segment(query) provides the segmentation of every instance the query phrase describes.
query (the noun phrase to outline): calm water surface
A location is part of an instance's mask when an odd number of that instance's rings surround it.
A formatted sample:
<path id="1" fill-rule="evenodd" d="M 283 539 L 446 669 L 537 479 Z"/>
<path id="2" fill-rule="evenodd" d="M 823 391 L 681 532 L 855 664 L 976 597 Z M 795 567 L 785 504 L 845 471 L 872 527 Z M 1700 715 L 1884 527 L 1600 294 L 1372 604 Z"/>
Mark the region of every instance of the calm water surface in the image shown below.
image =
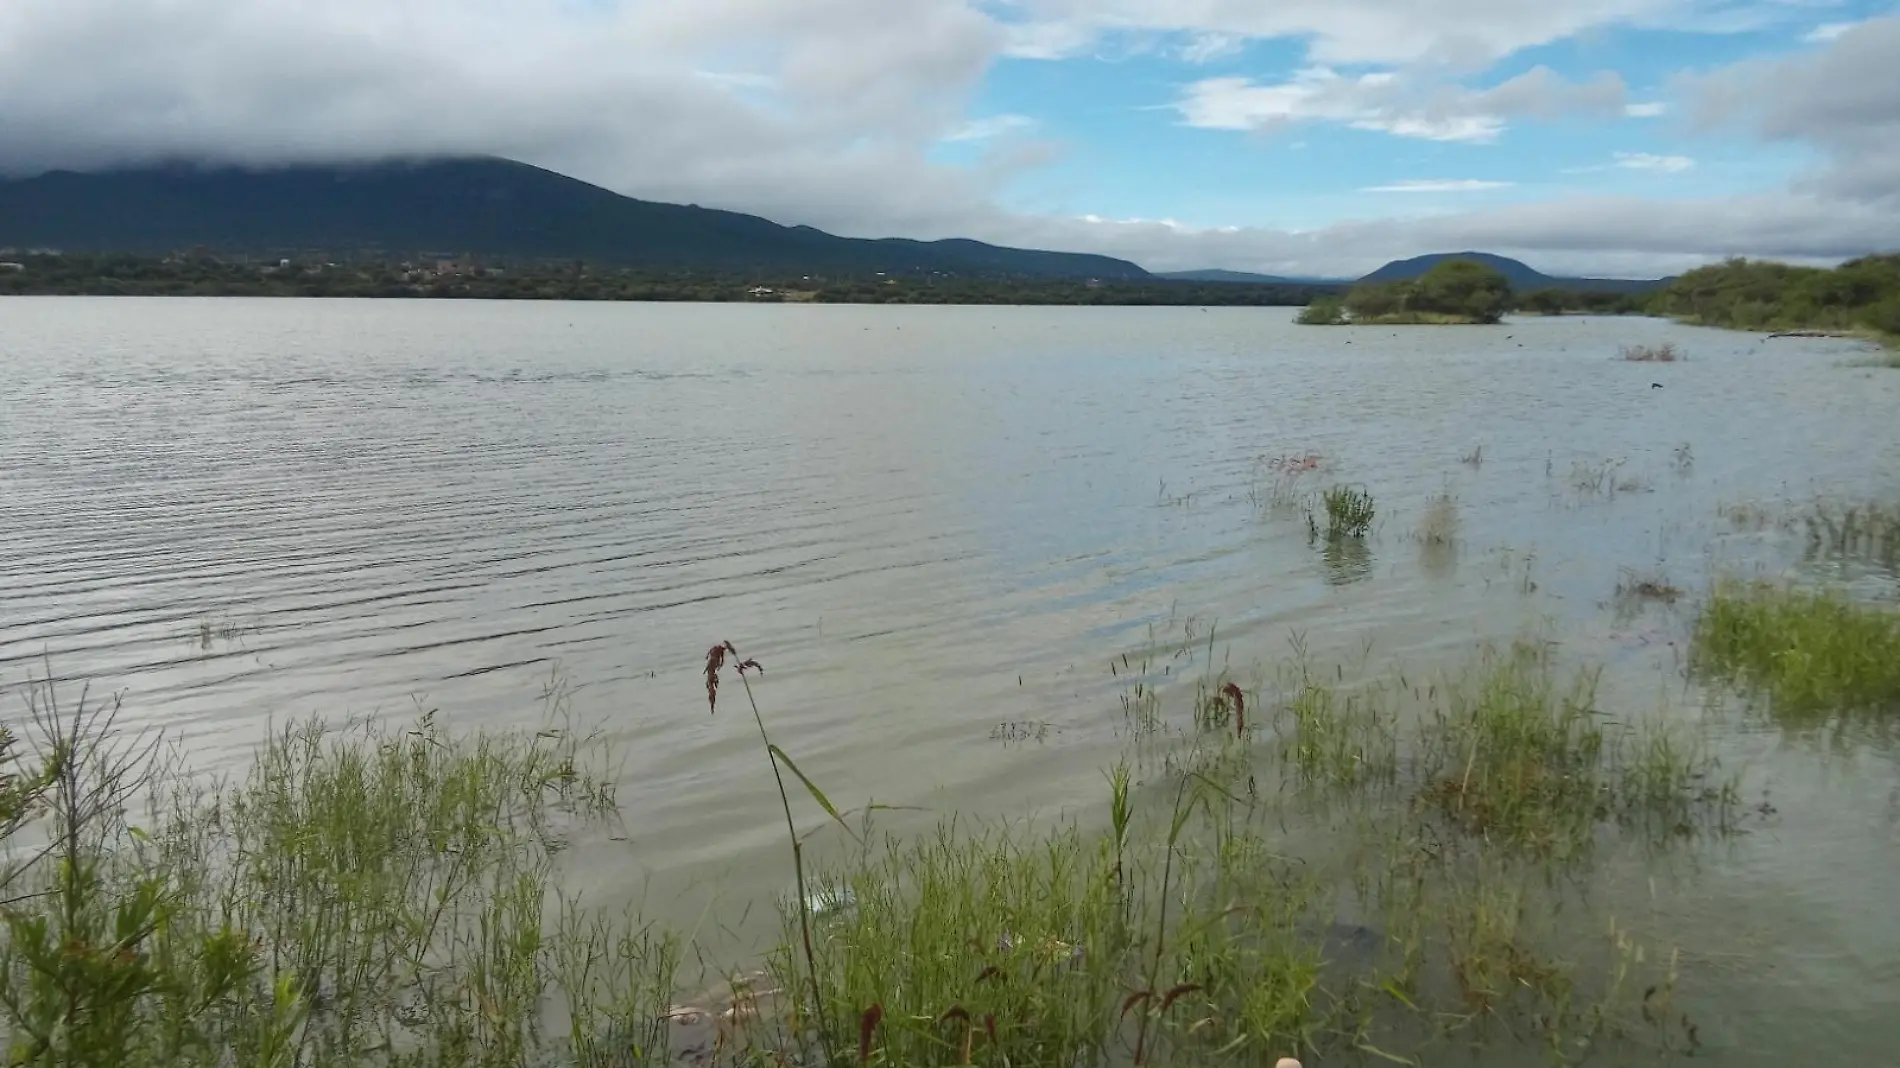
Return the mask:
<path id="1" fill-rule="evenodd" d="M 1900 496 L 1900 374 L 1851 368 L 1852 344 L 1694 330 L 1654 321 L 1570 318 L 1473 329 L 1297 329 L 1288 310 L 893 308 L 14 298 L 0 303 L 0 683 L 43 673 L 124 695 L 127 720 L 162 725 L 206 767 L 239 767 L 269 725 L 294 717 L 439 709 L 456 726 L 539 723 L 542 691 L 558 671 L 580 718 L 605 721 L 627 757 L 620 787 L 629 833 L 581 851 L 574 883 L 680 921 L 773 896 L 787 879 L 773 791 L 739 697 L 709 717 L 698 672 L 705 647 L 729 639 L 768 667 L 757 692 L 782 741 L 835 798 L 1001 815 L 1098 805 L 1122 721 L 1108 660 L 1195 621 L 1232 664 L 1272 664 L 1298 635 L 1316 659 L 1446 668 L 1478 644 L 1543 625 L 1577 658 L 1606 664 L 1612 691 L 1692 708 L 1678 654 L 1692 605 L 1620 616 L 1608 606 L 1622 568 L 1658 569 L 1695 590 L 1717 571 L 1803 568 L 1798 539 L 1723 519 L 1724 504 Z M 1720 744 L 1779 814 L 1706 858 L 1690 890 L 1661 896 L 1642 872 L 1612 888 L 1651 929 L 1688 946 L 1689 1006 L 1717 1063 L 1894 1063 L 1900 1035 L 1900 777 L 1891 748 L 1736 728 Z M 1381 523 L 1363 555 L 1325 554 L 1253 505 L 1263 457 L 1312 451 L 1377 497 Z M 1456 551 L 1424 549 L 1413 536 L 1430 495 L 1455 492 L 1463 521 Z M 1636 366 L 1612 359 L 1621 342 L 1681 346 L 1688 363 Z M 1615 496 L 1578 491 L 1572 468 L 1615 463 Z M 1834 562 L 1833 573 L 1892 596 L 1893 575 Z M 1006 746 L 992 736 L 1005 723 L 1038 723 L 1042 741 Z"/>

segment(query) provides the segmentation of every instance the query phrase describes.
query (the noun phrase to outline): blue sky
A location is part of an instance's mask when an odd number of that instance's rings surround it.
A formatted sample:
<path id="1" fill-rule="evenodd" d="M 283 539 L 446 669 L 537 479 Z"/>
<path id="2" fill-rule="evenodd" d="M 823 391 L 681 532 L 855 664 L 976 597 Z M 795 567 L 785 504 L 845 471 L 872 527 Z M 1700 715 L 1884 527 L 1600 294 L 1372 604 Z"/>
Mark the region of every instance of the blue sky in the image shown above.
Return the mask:
<path id="1" fill-rule="evenodd" d="M 1736 254 L 1821 263 L 1900 246 L 1900 12 L 1865 0 L 405 0 L 6 0 L 0 7 L 0 173 L 184 159 L 255 164 L 473 152 L 521 158 L 634 196 L 741 210 L 857 236 L 973 237 L 998 243 L 1112 253 L 1156 269 L 1216 267 L 1287 274 L 1353 275 L 1396 257 L 1471 247 L 1513 254 L 1547 270 L 1649 276 Z"/>
<path id="2" fill-rule="evenodd" d="M 1732 132 L 1700 132 L 1682 119 L 1670 85 L 1676 74 L 1808 46 L 1785 28 L 1719 35 L 1614 28 L 1588 42 L 1567 40 L 1517 53 L 1462 84 L 1484 90 L 1542 66 L 1574 82 L 1613 70 L 1627 85 L 1627 100 L 1605 112 L 1512 121 L 1494 136 L 1459 139 L 1457 130 L 1412 137 L 1318 118 L 1255 131 L 1198 127 L 1177 106 L 1195 84 L 1229 78 L 1268 86 L 1296 80 L 1306 63 L 1297 40 L 1272 40 L 1244 46 L 1231 55 L 1196 63 L 1160 47 L 1125 56 L 1093 54 L 1058 60 L 1005 59 L 988 75 L 972 106 L 972 134 L 993 129 L 1003 136 L 1037 136 L 1060 143 L 1061 158 L 1012 185 L 1004 201 L 1016 210 L 1100 215 L 1111 218 L 1168 218 L 1201 228 L 1234 225 L 1312 229 L 1345 219 L 1523 202 L 1578 193 L 1652 195 L 1732 195 L 1781 184 L 1817 161 L 1814 151 L 1799 145 L 1764 144 Z M 956 140 L 939 146 L 938 159 L 968 164 L 984 150 L 982 140 Z"/>
<path id="3" fill-rule="evenodd" d="M 1775 192 L 1827 162 L 1825 151 L 1797 141 L 1765 141 L 1748 130 L 1701 123 L 1683 81 L 1755 61 L 1820 54 L 1860 23 L 1892 12 L 1892 5 L 1815 0 L 1681 11 L 1667 20 L 1613 21 L 1418 80 L 1432 89 L 1482 92 L 1535 73 L 1557 84 L 1615 86 L 1601 98 L 1505 118 L 1480 107 L 1446 109 L 1436 122 L 1404 126 L 1348 99 L 1329 109 L 1307 95 L 1274 92 L 1303 84 L 1321 91 L 1404 69 L 1395 63 L 1314 63 L 1306 37 L 1224 38 L 1202 49 L 1197 34 L 1110 34 L 1064 55 L 1005 57 L 990 70 L 972 101 L 970 128 L 936 148 L 936 158 L 968 166 L 997 138 L 1041 139 L 1052 145 L 1052 160 L 1012 181 L 1000 199 L 1018 212 L 1171 221 L 1190 228 L 1248 227 L 1310 232 L 1348 221 L 1446 215 L 1589 196 L 1717 200 Z"/>

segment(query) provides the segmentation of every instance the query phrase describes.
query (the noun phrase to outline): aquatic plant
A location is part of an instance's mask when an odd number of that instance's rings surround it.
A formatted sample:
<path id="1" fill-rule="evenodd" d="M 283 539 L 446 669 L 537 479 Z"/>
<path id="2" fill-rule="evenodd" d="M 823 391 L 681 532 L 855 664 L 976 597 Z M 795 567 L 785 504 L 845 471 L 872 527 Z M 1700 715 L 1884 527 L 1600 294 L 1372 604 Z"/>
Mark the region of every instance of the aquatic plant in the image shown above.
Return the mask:
<path id="1" fill-rule="evenodd" d="M 1322 493 L 1322 501 L 1327 517 L 1326 535 L 1330 539 L 1363 537 L 1368 533 L 1376 514 L 1374 501 L 1370 493 L 1362 487 L 1335 485 Z"/>
<path id="2" fill-rule="evenodd" d="M 1462 671 L 1421 687 L 1400 682 L 1347 689 L 1323 684 L 1305 673 L 1282 708 L 1281 753 L 1302 786 L 1332 797 L 1371 793 L 1394 798 L 1448 830 L 1471 834 L 1497 847 L 1568 859 L 1587 856 L 1606 825 L 1650 832 L 1649 839 L 1697 832 L 1726 833 L 1736 799 L 1733 781 L 1719 778 L 1714 762 L 1666 725 L 1608 717 L 1595 706 L 1595 673 L 1581 670 L 1564 678 L 1542 644 L 1520 641 L 1503 650 L 1488 649 Z"/>
<path id="3" fill-rule="evenodd" d="M 1806 552 L 1810 558 L 1833 559 L 1860 559 L 1880 564 L 1892 571 L 1900 572 L 1900 505 L 1884 502 L 1835 502 L 1823 500 L 1815 503 L 1799 517 L 1806 540 Z"/>
<path id="4" fill-rule="evenodd" d="M 1048 825 L 989 825 L 954 816 L 924 838 L 862 838 L 822 870 L 809 867 L 784 771 L 841 827 L 841 814 L 770 736 L 749 680 L 760 668 L 724 641 L 707 653 L 703 682 L 710 712 L 736 669 L 777 784 L 798 887 L 763 976 L 731 979 L 701 1063 L 1106 1065 L 1272 1060 L 1280 1056 L 1418 1058 L 1446 1042 L 1536 1040 L 1564 1050 L 1658 1035 L 1638 1011 L 1667 999 L 1674 979 L 1619 940 L 1602 968 L 1565 962 L 1549 920 L 1560 887 L 1539 864 L 1576 855 L 1552 846 L 1584 831 L 1700 817 L 1684 778 L 1701 766 L 1687 748 L 1609 729 L 1582 690 L 1557 688 L 1550 660 L 1525 650 L 1483 662 L 1456 686 L 1362 688 L 1300 668 L 1270 701 L 1214 669 L 1210 631 L 1200 678 L 1180 681 L 1194 729 L 1158 730 L 1161 767 L 1116 764 L 1099 817 Z M 671 1063 L 675 1031 L 710 1013 L 675 1006 L 686 943 L 674 933 L 558 895 L 558 857 L 618 809 L 596 737 L 569 729 L 558 685 L 548 727 L 534 732 L 451 734 L 427 711 L 407 725 L 298 723 L 272 732 L 241 781 L 207 785 L 152 761 L 143 741 L 104 746 L 111 719 L 83 713 L 0 783 L 0 813 L 53 813 L 63 863 L 15 868 L 0 955 L 0 1025 L 17 1063 L 336 1065 L 625 1066 Z M 1324 796 L 1341 817 L 1337 855 L 1285 856 L 1280 819 Z M 1198 627 L 1181 646 L 1110 666 L 1142 686 L 1203 644 Z M 135 829 L 122 815 L 134 791 L 149 794 L 147 819 Z M 1284 793 L 1256 786 L 1289 771 Z"/>
<path id="5" fill-rule="evenodd" d="M 14 1064 L 234 1064 L 278 1066 L 432 1063 L 520 1065 L 549 1050 L 549 994 L 565 1006 L 571 1049 L 589 1056 L 610 1043 L 621 1063 L 665 1058 L 667 1006 L 681 957 L 678 937 L 643 926 L 605 922 L 571 897 L 556 901 L 555 862 L 571 838 L 615 814 L 610 781 L 582 767 L 582 754 L 603 755 L 599 738 L 572 733 L 557 714 L 542 731 L 453 736 L 427 711 L 411 725 L 297 723 L 273 731 L 242 780 L 207 784 L 113 724 L 113 706 L 61 711 L 48 684 L 32 692 L 56 784 L 38 802 L 49 826 L 48 850 L 12 869 L 0 965 L 0 1024 Z M 139 825 L 126 820 L 142 796 L 146 815 Z"/>
<path id="6" fill-rule="evenodd" d="M 1683 595 L 1683 591 L 1659 568 L 1644 570 L 1622 567 L 1615 590 L 1615 600 L 1625 607 L 1638 606 L 1645 603 L 1675 604 Z"/>
<path id="7" fill-rule="evenodd" d="M 1678 362 L 1686 358 L 1673 342 L 1664 342 L 1656 346 L 1641 345 L 1620 345 L 1618 358 L 1627 362 L 1666 363 Z"/>
<path id="8" fill-rule="evenodd" d="M 1616 474 L 1626 461 L 1622 459 L 1613 459 L 1593 463 L 1581 461 L 1573 462 L 1569 484 L 1582 495 L 1615 497 L 1619 484 Z"/>
<path id="9" fill-rule="evenodd" d="M 1714 589 L 1696 622 L 1691 643 L 1691 665 L 1707 675 L 1734 680 L 1766 696 L 1776 717 L 1793 722 L 1812 722 L 1843 713 L 1900 713 L 1900 613 L 1891 608 L 1855 602 L 1842 593 L 1761 582 L 1723 581 Z"/>
<path id="10" fill-rule="evenodd" d="M 1706 828 L 1726 830 L 1736 800 L 1733 783 L 1716 780 L 1714 762 L 1697 754 L 1676 732 L 1659 724 L 1637 725 L 1614 721 L 1596 707 L 1596 672 L 1583 670 L 1561 679 L 1542 643 L 1516 642 L 1507 652 L 1488 652 L 1465 677 L 1445 684 L 1424 725 L 1417 763 L 1418 801 L 1458 830 L 1543 854 L 1587 854 L 1600 827 L 1607 822 L 1671 835 Z"/>
<path id="11" fill-rule="evenodd" d="M 1434 495 L 1428 501 L 1420 519 L 1418 537 L 1423 544 L 1435 546 L 1446 546 L 1455 542 L 1460 526 L 1457 498 L 1447 492 Z"/>
<path id="12" fill-rule="evenodd" d="M 770 737 L 751 688 L 748 672 L 763 673 L 763 668 L 755 659 L 742 659 L 730 640 L 711 645 L 705 659 L 704 674 L 709 711 L 715 714 L 721 671 L 729 659 L 745 690 L 779 794 L 793 860 L 797 897 L 794 908 L 812 995 L 812 1007 L 817 1017 L 817 1032 L 826 1054 L 826 1064 L 836 1064 L 839 1045 L 826 1015 L 826 1002 L 820 985 L 810 923 L 809 892 L 803 858 L 803 838 L 798 831 L 781 769 L 792 771 L 811 797 L 848 835 L 852 831 L 839 811 L 822 791 Z"/>
<path id="13" fill-rule="evenodd" d="M 1249 488 L 1249 499 L 1255 508 L 1282 513 L 1296 511 L 1309 496 L 1303 485 L 1302 476 L 1322 470 L 1326 463 L 1325 458 L 1318 453 L 1308 453 L 1258 457 L 1254 463 Z"/>

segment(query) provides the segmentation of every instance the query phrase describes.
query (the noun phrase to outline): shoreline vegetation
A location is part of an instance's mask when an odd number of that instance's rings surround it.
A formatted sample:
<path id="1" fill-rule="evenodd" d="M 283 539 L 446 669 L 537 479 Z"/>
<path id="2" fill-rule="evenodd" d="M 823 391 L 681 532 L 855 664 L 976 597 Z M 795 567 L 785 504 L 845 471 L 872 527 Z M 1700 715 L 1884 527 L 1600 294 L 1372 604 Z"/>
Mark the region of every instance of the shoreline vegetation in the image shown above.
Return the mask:
<path id="1" fill-rule="evenodd" d="M 689 930 L 572 892 L 564 866 L 638 827 L 640 813 L 621 801 L 614 738 L 577 722 L 569 686 L 552 670 L 538 724 L 502 731 L 456 731 L 432 709 L 409 719 L 304 720 L 272 728 L 246 769 L 212 779 L 153 734 L 120 728 L 118 703 L 30 679 L 0 741 L 0 1035 L 10 1065 L 293 1068 L 727 1068 L 963 1065 L 1018 1068 L 1270 1064 L 1289 1055 L 1317 1068 L 1388 1063 L 1434 1068 L 1473 1063 L 1657 1063 L 1704 1047 L 1681 961 L 1718 947 L 1670 945 L 1662 931 L 1633 927 L 1597 877 L 1646 865 L 1650 901 L 1692 907 L 1697 853 L 1753 829 L 1743 778 L 1717 760 L 1707 727 L 1741 726 L 1828 737 L 1900 726 L 1900 610 L 1887 599 L 1720 574 L 1694 599 L 1657 571 L 1618 579 L 1619 612 L 1658 602 L 1684 614 L 1684 674 L 1711 698 L 1688 716 L 1600 687 L 1601 670 L 1535 630 L 1427 674 L 1313 661 L 1299 639 L 1285 661 L 1237 667 L 1191 619 L 1101 663 L 1118 696 L 1094 712 L 1117 743 L 1094 803 L 1063 820 L 1010 821 L 865 803 L 805 774 L 797 732 L 776 732 L 766 667 L 732 642 L 714 643 L 673 709 L 758 741 L 752 790 L 763 825 L 783 819 L 782 898 L 762 952 L 707 945 L 698 933 L 732 930 L 736 917 L 709 909 Z M 1784 529 L 1816 561 L 1900 564 L 1900 509 L 1887 502 L 1820 502 L 1806 509 L 1741 506 L 1721 513 L 1737 529 Z M 1350 559 L 1382 518 L 1371 491 L 1355 484 L 1302 485 L 1324 458 L 1312 452 L 1263 461 L 1256 510 L 1304 523 L 1321 553 Z M 1448 494 L 1431 500 L 1413 535 L 1426 550 L 1458 540 L 1457 502 Z M 1579 492 L 1600 493 L 1608 468 L 1571 474 Z"/>
<path id="2" fill-rule="evenodd" d="M 1516 295 L 1503 274 L 1471 260 L 1445 260 L 1415 281 L 1354 286 L 1343 295 L 1318 295 L 1295 320 L 1305 325 L 1485 325 L 1499 322 L 1505 310 L 1559 316 L 1579 309 L 1580 297 L 1598 297 L 1597 313 L 1653 315 L 1692 325 L 1765 333 L 1767 339 L 1809 337 L 1855 338 L 1900 350 L 1900 253 L 1857 258 L 1830 269 L 1737 259 L 1693 270 L 1644 295 L 1566 294 L 1545 289 Z M 1900 368 L 1900 354 L 1879 361 Z"/>
<path id="3" fill-rule="evenodd" d="M 1560 668 L 1543 642 L 1492 649 L 1444 679 L 1351 686 L 1310 665 L 1288 666 L 1274 702 L 1207 664 L 1191 697 L 1170 711 L 1152 685 L 1196 643 L 1118 658 L 1129 755 L 1106 771 L 1100 812 L 1090 820 L 1031 827 L 952 816 L 922 836 L 878 838 L 870 811 L 838 807 L 767 730 L 752 687 L 761 667 L 721 642 L 705 666 L 709 708 L 737 673 L 782 800 L 797 892 L 781 905 L 781 935 L 760 966 L 694 976 L 688 936 L 560 892 L 559 858 L 621 813 L 597 736 L 578 733 L 557 703 L 542 730 L 457 736 L 428 713 L 413 723 L 294 724 L 272 733 L 247 776 L 207 787 L 113 727 L 114 706 L 59 706 L 50 687 L 34 689 L 42 763 L 16 751 L 6 799 L 11 831 L 43 825 L 48 859 L 8 868 L 0 1021 L 15 1064 L 585 1066 L 818 1064 L 1055 1066 L 1224 1062 L 1453 1063 L 1474 1044 L 1626 1058 L 1695 1048 L 1696 1026 L 1675 1007 L 1676 958 L 1590 911 L 1559 879 L 1609 849 L 1665 850 L 1732 830 L 1739 815 L 1735 787 L 1686 733 L 1637 717 L 1612 726 L 1594 711 L 1595 672 Z M 1298 813 L 1346 846 L 1288 855 L 1281 820 Z M 843 843 L 841 860 L 814 867 L 803 851 L 822 832 Z M 723 994 L 710 1006 L 675 1001 L 714 978 Z M 1552 923 L 1558 900 L 1588 919 Z"/>
<path id="4" fill-rule="evenodd" d="M 1299 307 L 1344 295 L 1350 283 L 1200 281 L 1162 278 L 1134 281 L 985 276 L 844 274 L 786 276 L 774 272 L 656 271 L 577 262 L 489 262 L 467 259 L 416 261 L 365 259 L 343 263 L 213 256 L 195 253 L 165 257 L 118 254 L 42 254 L 13 257 L 17 270 L 0 263 L 0 296 L 187 296 L 772 303 Z M 1547 314 L 1628 314 L 1637 311 L 1637 297 L 1629 293 L 1546 289 L 1529 293 L 1518 310 Z"/>
<path id="5" fill-rule="evenodd" d="M 165 257 L 41 253 L 0 264 L 0 296 L 211 296 L 770 303 L 1263 307 L 1300 307 L 1296 321 L 1305 325 L 1490 325 L 1507 315 L 1655 315 L 1691 325 L 1764 333 L 1766 338 L 1831 337 L 1860 339 L 1892 351 L 1874 362 L 1900 367 L 1900 253 L 1861 257 L 1831 269 L 1738 259 L 1692 270 L 1647 293 L 1540 289 L 1517 293 L 1503 274 L 1474 260 L 1445 259 L 1417 279 L 1384 284 L 1264 283 L 1162 279 L 1135 281 L 936 275 L 797 276 L 625 269 L 578 262 L 493 265 L 465 259 L 428 262 L 364 260 L 345 263 L 226 259 L 202 253 Z"/>
<path id="6" fill-rule="evenodd" d="M 690 933 L 562 891 L 562 861 L 632 819 L 614 793 L 615 755 L 604 735 L 578 730 L 558 671 L 539 728 L 457 734 L 427 711 L 411 722 L 306 720 L 273 730 L 245 774 L 207 781 L 150 735 L 119 729 L 116 705 L 29 684 L 23 734 L 1 733 L 0 1032 L 13 1064 L 632 1068 L 639 1065 L 1165 1065 L 1197 1063 L 1460 1064 L 1481 1048 L 1519 1047 L 1525 1061 L 1645 1063 L 1696 1051 L 1699 1025 L 1677 1002 L 1680 948 L 1638 934 L 1587 892 L 1587 873 L 1615 857 L 1659 858 L 1737 833 L 1748 818 L 1739 778 L 1721 768 L 1689 722 L 1602 700 L 1594 666 L 1560 662 L 1556 644 L 1529 635 L 1430 676 L 1357 675 L 1295 656 L 1243 679 L 1192 625 L 1105 665 L 1121 689 L 1116 760 L 1092 814 L 1055 823 L 996 823 L 948 812 L 923 834 L 881 833 L 882 807 L 836 798 L 796 765 L 797 738 L 772 734 L 763 665 L 720 641 L 704 661 L 704 712 L 684 693 L 681 710 L 757 736 L 785 820 L 788 884 L 773 945 L 759 960 L 710 965 Z M 1707 593 L 1690 629 L 1690 677 L 1741 695 L 1786 730 L 1826 729 L 1900 714 L 1900 613 L 1831 593 L 1721 579 Z M 1900 541 L 1900 511 L 1873 505 L 1804 518 L 1818 549 L 1889 554 Z M 1330 545 L 1365 538 L 1375 513 L 1368 493 L 1336 487 L 1307 525 Z"/>
<path id="7" fill-rule="evenodd" d="M 1163 279 L 1132 281 L 926 274 L 811 274 L 644 270 L 578 262 L 489 263 L 475 260 L 316 262 L 272 259 L 269 263 L 204 256 L 69 255 L 23 257 L 19 270 L 0 270 L 0 295 L 329 297 L 346 298 L 688 302 L 1011 305 L 1232 306 L 1297 307 L 1339 287 L 1310 284 L 1244 284 Z"/>

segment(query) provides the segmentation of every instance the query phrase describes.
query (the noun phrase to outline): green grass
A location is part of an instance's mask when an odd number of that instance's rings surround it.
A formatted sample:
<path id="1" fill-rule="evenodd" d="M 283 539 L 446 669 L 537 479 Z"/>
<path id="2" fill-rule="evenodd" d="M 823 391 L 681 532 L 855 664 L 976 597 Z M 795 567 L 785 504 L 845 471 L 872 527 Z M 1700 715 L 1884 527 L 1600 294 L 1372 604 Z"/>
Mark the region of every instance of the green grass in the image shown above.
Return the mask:
<path id="1" fill-rule="evenodd" d="M 96 710 L 57 711 L 43 688 L 37 711 L 57 784 L 35 808 L 54 852 L 13 866 L 0 962 L 0 1021 L 12 1065 L 188 1065 L 231 1059 L 242 1065 L 522 1065 L 569 1030 L 584 1054 L 605 1034 L 623 1051 L 665 1047 L 663 1015 L 683 946 L 672 934 L 606 920 L 558 891 L 556 860 L 572 836 L 615 812 L 608 780 L 580 766 L 598 742 L 553 725 L 539 732 L 453 736 L 429 714 L 408 725 L 299 723 L 274 731 L 242 780 L 207 785 L 122 739 Z M 128 806 L 138 794 L 148 798 L 144 818 L 129 821 Z"/>
<path id="2" fill-rule="evenodd" d="M 1613 727 L 1596 708 L 1588 673 L 1566 680 L 1539 645 L 1490 655 L 1441 685 L 1347 684 L 1302 669 L 1250 692 L 1212 663 L 1213 639 L 1195 629 L 1180 647 L 1114 663 L 1138 698 L 1140 762 L 1111 768 L 1100 808 L 1063 824 L 995 825 L 952 816 L 920 839 L 852 835 L 842 860 L 811 870 L 786 771 L 832 824 L 851 828 L 766 729 L 744 662 L 748 712 L 779 786 L 797 895 L 784 911 L 766 982 L 750 982 L 721 1019 L 715 1063 L 1062 1065 L 1272 1062 L 1277 1056 L 1437 1063 L 1472 1044 L 1535 1040 L 1561 1059 L 1587 1047 L 1629 1052 L 1675 1039 L 1642 1019 L 1673 987 L 1673 974 L 1615 938 L 1578 957 L 1578 930 L 1554 926 L 1563 888 L 1549 866 L 1579 859 L 1579 843 L 1654 822 L 1679 831 L 1715 807 L 1705 763 L 1665 732 Z M 666 1064 L 689 941 L 628 914 L 601 912 L 560 893 L 561 857 L 618 813 L 599 745 L 553 716 L 543 731 L 454 734 L 430 714 L 408 724 L 302 722 L 274 731 L 243 778 L 208 785 L 113 738 L 109 718 L 49 715 L 44 764 L 15 747 L 6 810 L 53 820 L 60 861 L 14 868 L 1 957 L 0 1020 L 16 1064 L 470 1066 Z M 1294 848 L 1287 820 L 1332 827 L 1322 848 Z M 707 671 L 709 705 L 738 655 L 722 642 Z M 151 798 L 136 825 L 122 814 L 134 788 Z M 817 886 L 839 905 L 817 913 L 803 905 Z M 1360 941 L 1338 937 L 1340 917 L 1365 924 Z M 1175 671 L 1207 651 L 1197 680 Z"/>
<path id="3" fill-rule="evenodd" d="M 1282 710 L 1281 753 L 1301 785 L 1333 796 L 1383 793 L 1438 828 L 1514 853 L 1566 860 L 1585 858 L 1609 829 L 1631 831 L 1652 842 L 1701 833 L 1725 833 L 1732 825 L 1736 787 L 1679 729 L 1651 720 L 1609 714 L 1597 706 L 1594 672 L 1561 673 L 1543 645 L 1521 641 L 1505 650 L 1486 650 L 1461 672 L 1419 686 L 1385 683 L 1349 689 L 1303 678 Z"/>
<path id="4" fill-rule="evenodd" d="M 1856 602 L 1837 592 L 1808 590 L 1766 583 L 1729 581 L 1717 585 L 1696 623 L 1692 640 L 1692 663 L 1705 674 L 1733 680 L 1767 697 L 1775 716 L 1791 722 L 1816 722 L 1843 713 L 1900 715 L 1900 611 Z"/>
<path id="5" fill-rule="evenodd" d="M 1735 788 L 1677 732 L 1660 723 L 1632 723 L 1598 708 L 1594 671 L 1559 675 L 1545 646 L 1521 642 L 1505 653 L 1489 653 L 1467 676 L 1445 685 L 1423 728 L 1418 765 L 1418 802 L 1454 829 L 1541 854 L 1587 854 L 1606 823 L 1665 836 L 1727 827 L 1736 801 Z"/>
<path id="6" fill-rule="evenodd" d="M 1335 485 L 1324 491 L 1321 497 L 1327 520 L 1326 534 L 1329 539 L 1362 538 L 1368 533 L 1376 516 L 1376 505 L 1369 491 L 1361 487 Z M 1317 532 L 1317 521 L 1309 519 L 1309 525 Z"/>

